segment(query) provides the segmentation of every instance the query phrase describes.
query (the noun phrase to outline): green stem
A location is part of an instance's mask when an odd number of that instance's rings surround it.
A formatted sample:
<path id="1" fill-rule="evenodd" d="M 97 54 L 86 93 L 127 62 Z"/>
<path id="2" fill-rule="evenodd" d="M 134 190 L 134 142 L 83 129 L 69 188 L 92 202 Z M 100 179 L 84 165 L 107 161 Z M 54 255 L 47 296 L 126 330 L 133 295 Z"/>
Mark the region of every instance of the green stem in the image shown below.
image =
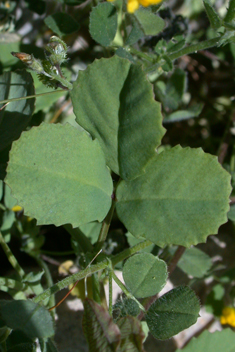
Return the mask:
<path id="1" fill-rule="evenodd" d="M 202 50 L 209 49 L 207 48 L 213 47 L 218 44 L 219 40 L 220 40 L 220 36 L 195 44 L 191 45 L 180 50 L 171 54 L 169 54 L 168 58 L 172 61 L 173 61 L 183 56 L 191 54 L 199 51 Z M 163 63 L 158 63 L 154 65 L 146 68 L 145 71 L 147 73 L 151 72 L 159 68 L 162 64 Z"/>
<path id="2" fill-rule="evenodd" d="M 51 287 L 53 284 L 53 280 L 49 269 L 47 265 L 39 256 L 35 256 L 34 258 L 43 270 L 44 270 L 45 274 L 46 281 L 47 287 Z M 56 303 L 55 300 L 55 296 L 51 294 L 48 304 L 49 307 L 53 307 Z M 55 310 L 52 310 L 51 312 L 54 317 L 55 315 Z"/>
<path id="3" fill-rule="evenodd" d="M 37 296 L 33 298 L 33 301 L 37 303 L 44 300 L 49 297 L 49 296 L 58 292 L 64 288 L 75 282 L 84 278 L 98 271 L 103 270 L 110 267 L 110 259 L 106 259 L 102 261 L 83 270 L 68 277 L 67 277 L 49 288 L 42 293 Z M 120 262 L 139 251 L 151 245 L 153 243 L 147 240 L 132 247 L 125 250 L 121 253 L 115 256 L 111 260 L 113 267 Z"/>
<path id="4" fill-rule="evenodd" d="M 103 260 L 105 261 L 100 262 L 85 269 L 79 272 L 67 277 L 49 288 L 42 293 L 32 299 L 36 303 L 37 303 L 47 298 L 51 295 L 65 288 L 71 284 L 84 278 L 96 272 L 104 269 L 108 267 L 109 265 L 109 261 L 107 260 Z"/>
<path id="5" fill-rule="evenodd" d="M 109 270 L 109 313 L 111 317 L 112 315 L 112 296 L 113 292 L 112 285 L 112 270 Z"/>
<path id="6" fill-rule="evenodd" d="M 139 51 L 134 48 L 131 48 L 131 46 L 128 50 L 131 54 L 136 55 L 136 56 L 144 59 L 152 63 L 155 61 L 155 58 L 149 56 L 149 55 Z"/>
<path id="7" fill-rule="evenodd" d="M 68 88 L 70 91 L 73 87 L 72 83 L 71 83 L 64 78 L 56 74 L 52 73 L 49 74 L 52 76 L 53 80 L 54 79 L 62 84 L 62 86 Z"/>
<path id="8" fill-rule="evenodd" d="M 23 278 L 25 276 L 25 272 L 24 271 L 19 264 L 8 245 L 6 243 L 3 237 L 1 231 L 0 233 L 0 243 L 8 259 L 8 260 L 12 266 L 17 272 L 20 277 Z"/>
<path id="9" fill-rule="evenodd" d="M 139 251 L 144 249 L 149 246 L 153 244 L 151 241 L 147 240 L 142 242 L 141 242 L 137 244 L 132 247 L 127 249 L 120 253 L 116 255 L 111 259 L 113 267 L 120 262 L 121 262 L 130 256 L 138 252 Z"/>
<path id="10" fill-rule="evenodd" d="M 27 285 L 18 281 L 8 278 L 4 278 L 0 277 L 0 287 L 4 286 L 8 288 L 14 289 L 18 291 L 24 291 L 27 287 Z"/>
<path id="11" fill-rule="evenodd" d="M 114 209 L 116 204 L 115 199 L 114 200 L 113 198 L 111 207 L 102 224 L 102 225 L 98 239 L 96 244 L 95 251 L 97 251 L 97 252 L 102 248 L 107 236 L 108 232 L 111 222 L 113 215 Z"/>
<path id="12" fill-rule="evenodd" d="M 118 278 L 112 270 L 112 277 L 119 287 L 120 287 L 127 297 L 135 301 L 138 305 L 140 309 L 141 310 L 145 312 L 146 312 L 145 309 L 139 301 L 131 294 L 123 284 Z"/>
<path id="13" fill-rule="evenodd" d="M 4 103 L 17 101 L 29 99 L 35 98 L 46 95 L 58 93 L 65 91 L 67 92 L 67 89 L 60 89 L 62 90 L 57 90 L 45 93 L 42 93 L 28 96 L 16 98 L 7 99 L 0 101 L 0 104 L 4 104 Z"/>

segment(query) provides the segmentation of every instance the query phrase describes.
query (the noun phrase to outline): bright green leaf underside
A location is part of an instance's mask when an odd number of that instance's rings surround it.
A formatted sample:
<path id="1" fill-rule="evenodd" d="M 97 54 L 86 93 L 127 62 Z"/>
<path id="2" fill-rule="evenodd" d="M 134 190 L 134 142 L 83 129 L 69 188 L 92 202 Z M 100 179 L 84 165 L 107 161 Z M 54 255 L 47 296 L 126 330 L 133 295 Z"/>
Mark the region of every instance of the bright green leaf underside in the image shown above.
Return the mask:
<path id="1" fill-rule="evenodd" d="M 127 60 L 119 57 L 116 55 L 110 59 L 104 59 L 98 60 L 93 63 L 84 71 L 80 73 L 71 93 L 72 101 L 77 122 L 95 138 L 99 140 L 105 155 L 108 166 L 116 173 L 121 175 L 122 179 L 130 179 L 134 178 L 142 173 L 148 161 L 156 154 L 155 149 L 160 143 L 165 131 L 162 125 L 162 118 L 160 110 L 160 104 L 155 101 L 154 98 L 151 84 L 147 81 L 146 77 L 140 67 L 132 64 Z"/>
<path id="2" fill-rule="evenodd" d="M 164 246 L 170 244 L 182 245 L 188 247 L 205 241 L 208 235 L 217 233 L 219 226 L 227 221 L 227 213 L 229 209 L 229 196 L 231 191 L 230 176 L 221 166 L 218 162 L 216 157 L 205 153 L 200 149 L 181 148 L 177 146 L 156 156 L 146 167 L 145 174 L 131 181 L 122 181 L 119 185 L 117 191 L 117 214 L 128 230 L 136 237 L 141 236 L 160 246 Z"/>
<path id="3" fill-rule="evenodd" d="M 152 296 L 160 292 L 166 283 L 167 277 L 167 267 L 166 263 L 153 255 L 149 253 L 139 253 L 129 258 L 125 263 L 123 270 L 123 276 L 125 283 L 132 293 L 132 294 L 138 298 L 143 298 L 147 297 Z"/>
<path id="4" fill-rule="evenodd" d="M 146 315 L 146 321 L 150 330 L 152 334 L 156 339 L 163 340 L 168 339 L 183 330 L 189 327 L 196 322 L 199 313 L 200 307 L 198 299 L 193 291 L 188 287 L 180 286 L 168 292 L 152 304 Z"/>
<path id="5" fill-rule="evenodd" d="M 213 333 L 208 332 L 210 331 L 205 331 L 197 338 L 193 338 L 190 342 L 183 350 L 185 352 L 209 352 L 207 351 L 219 352 L 223 351 L 224 352 L 231 352 L 235 351 L 235 332 L 229 329 L 226 329 L 222 331 L 217 331 Z M 178 352 L 182 351 L 182 350 L 178 348 L 176 352 Z"/>
<path id="6" fill-rule="evenodd" d="M 77 227 L 85 223 L 97 220 L 102 221 L 106 215 L 111 205 L 112 181 L 110 174 L 105 165 L 103 153 L 97 140 L 92 141 L 88 134 L 77 129 L 68 124 L 63 126 L 59 124 L 54 125 L 42 124 L 41 126 L 32 128 L 29 132 L 24 132 L 19 140 L 14 143 L 10 155 L 10 160 L 7 171 L 7 176 L 6 181 L 12 190 L 13 196 L 18 200 L 18 204 L 24 207 L 25 214 L 37 219 L 38 224 L 54 224 L 57 226 L 67 223 L 71 223 L 73 227 Z"/>

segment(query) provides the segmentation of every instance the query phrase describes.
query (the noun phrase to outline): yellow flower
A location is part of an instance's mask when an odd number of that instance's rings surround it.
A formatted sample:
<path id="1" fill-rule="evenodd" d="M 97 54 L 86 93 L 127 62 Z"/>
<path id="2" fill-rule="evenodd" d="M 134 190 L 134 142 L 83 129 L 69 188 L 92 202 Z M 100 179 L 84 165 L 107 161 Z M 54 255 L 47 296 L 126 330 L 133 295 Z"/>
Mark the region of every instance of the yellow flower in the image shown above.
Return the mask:
<path id="1" fill-rule="evenodd" d="M 151 6 L 152 5 L 156 5 L 162 2 L 162 0 L 127 0 L 127 11 L 130 13 L 134 13 L 139 7 L 141 5 L 145 7 Z M 106 0 L 110 2 L 115 1 L 113 0 Z"/>
<path id="2" fill-rule="evenodd" d="M 15 212 L 18 212 L 23 210 L 24 209 L 20 206 L 18 205 L 14 205 L 16 206 L 13 206 L 11 210 Z"/>
<path id="3" fill-rule="evenodd" d="M 233 327 L 235 327 L 235 309 L 232 307 L 225 307 L 222 312 L 222 316 L 220 318 L 220 323 L 223 325 L 229 325 Z"/>
<path id="4" fill-rule="evenodd" d="M 127 11 L 130 13 L 134 13 L 139 7 L 141 5 L 145 7 L 147 7 L 152 5 L 156 5 L 162 2 L 162 0 L 127 0 Z"/>

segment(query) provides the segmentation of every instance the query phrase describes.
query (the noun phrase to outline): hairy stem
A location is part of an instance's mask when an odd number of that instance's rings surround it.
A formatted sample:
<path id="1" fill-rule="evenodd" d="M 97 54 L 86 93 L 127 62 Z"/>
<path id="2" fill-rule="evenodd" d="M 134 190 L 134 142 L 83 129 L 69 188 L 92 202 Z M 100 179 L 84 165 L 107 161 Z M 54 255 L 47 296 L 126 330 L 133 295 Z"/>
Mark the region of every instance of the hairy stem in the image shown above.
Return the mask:
<path id="1" fill-rule="evenodd" d="M 49 296 L 58 292 L 64 288 L 75 282 L 93 274 L 98 271 L 103 270 L 110 267 L 110 259 L 106 259 L 102 261 L 89 267 L 62 280 L 49 288 L 42 293 L 32 299 L 36 303 L 44 300 L 49 297 Z M 132 247 L 127 249 L 115 256 L 111 260 L 113 268 L 117 264 L 130 256 L 147 247 L 153 243 L 149 241 L 144 241 Z"/>
<path id="2" fill-rule="evenodd" d="M 111 207 L 108 213 L 103 222 L 99 236 L 99 237 L 96 244 L 95 251 L 99 251 L 102 248 L 107 236 L 108 232 L 111 222 L 112 219 L 115 206 L 115 199 L 114 200 L 113 198 Z M 115 196 L 113 197 L 115 198 Z"/>
<path id="3" fill-rule="evenodd" d="M 65 91 L 67 92 L 67 89 L 60 89 L 62 90 L 57 90 L 45 93 L 42 93 L 28 96 L 16 98 L 7 99 L 0 101 L 0 104 L 3 104 L 9 102 L 9 103 L 12 102 L 17 101 L 30 99 L 35 98 L 46 95 L 51 94 L 59 93 Z"/>
<path id="4" fill-rule="evenodd" d="M 188 46 L 178 51 L 168 55 L 168 58 L 172 61 L 173 61 L 183 56 L 191 54 L 201 50 L 204 50 L 213 47 L 217 45 L 220 39 L 220 36 L 207 40 L 203 41 L 199 43 Z M 154 65 L 146 68 L 145 71 L 147 73 L 157 70 L 162 64 L 163 63 L 158 63 Z"/>
<path id="5" fill-rule="evenodd" d="M 17 260 L 9 247 L 6 243 L 3 236 L 2 235 L 1 231 L 0 233 L 0 243 L 8 259 L 8 260 L 12 266 L 16 271 L 21 278 L 23 278 L 25 276 L 25 272 L 24 271 L 19 264 Z"/>

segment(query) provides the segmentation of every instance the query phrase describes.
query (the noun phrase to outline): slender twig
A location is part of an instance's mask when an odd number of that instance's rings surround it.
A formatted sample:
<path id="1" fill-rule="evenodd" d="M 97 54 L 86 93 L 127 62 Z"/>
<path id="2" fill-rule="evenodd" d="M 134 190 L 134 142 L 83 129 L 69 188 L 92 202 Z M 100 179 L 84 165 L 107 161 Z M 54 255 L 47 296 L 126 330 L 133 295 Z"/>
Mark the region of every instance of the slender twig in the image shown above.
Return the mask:
<path id="1" fill-rule="evenodd" d="M 95 251 L 99 251 L 102 248 L 107 236 L 108 232 L 111 222 L 116 203 L 115 199 L 115 195 L 113 192 L 112 199 L 112 203 L 111 207 L 102 224 L 102 225 L 98 239 L 96 244 Z"/>
<path id="2" fill-rule="evenodd" d="M 21 278 L 23 278 L 25 276 L 25 272 L 24 271 L 19 264 L 17 260 L 9 247 L 5 241 L 3 236 L 1 232 L 0 233 L 0 243 L 8 259 L 8 260 L 12 266 L 16 271 Z"/>
<path id="3" fill-rule="evenodd" d="M 169 276 L 172 274 L 176 267 L 178 262 L 183 254 L 185 252 L 186 248 L 182 246 L 178 246 L 178 247 L 171 260 L 168 265 L 168 272 Z"/>
<path id="4" fill-rule="evenodd" d="M 54 115 L 50 122 L 51 123 L 55 123 L 58 118 L 65 109 L 65 108 L 71 104 L 71 99 L 67 100 L 69 101 L 66 101 Z"/>
<path id="5" fill-rule="evenodd" d="M 173 61 L 183 56 L 198 52 L 198 51 L 207 49 L 211 47 L 213 47 L 218 44 L 219 40 L 220 40 L 220 36 L 214 38 L 200 42 L 199 43 L 188 46 L 178 51 L 168 55 L 169 60 Z M 160 62 L 153 65 L 146 68 L 145 67 L 145 72 L 148 73 L 149 73 L 158 69 L 162 64 L 161 62 Z"/>
<path id="6" fill-rule="evenodd" d="M 0 101 L 0 104 L 8 103 L 8 102 L 10 103 L 11 102 L 23 100 L 35 98 L 46 95 L 58 93 L 66 91 L 67 93 L 67 89 L 60 89 L 62 90 L 57 90 L 45 93 L 43 93 L 27 96 L 16 98 L 7 99 Z"/>

